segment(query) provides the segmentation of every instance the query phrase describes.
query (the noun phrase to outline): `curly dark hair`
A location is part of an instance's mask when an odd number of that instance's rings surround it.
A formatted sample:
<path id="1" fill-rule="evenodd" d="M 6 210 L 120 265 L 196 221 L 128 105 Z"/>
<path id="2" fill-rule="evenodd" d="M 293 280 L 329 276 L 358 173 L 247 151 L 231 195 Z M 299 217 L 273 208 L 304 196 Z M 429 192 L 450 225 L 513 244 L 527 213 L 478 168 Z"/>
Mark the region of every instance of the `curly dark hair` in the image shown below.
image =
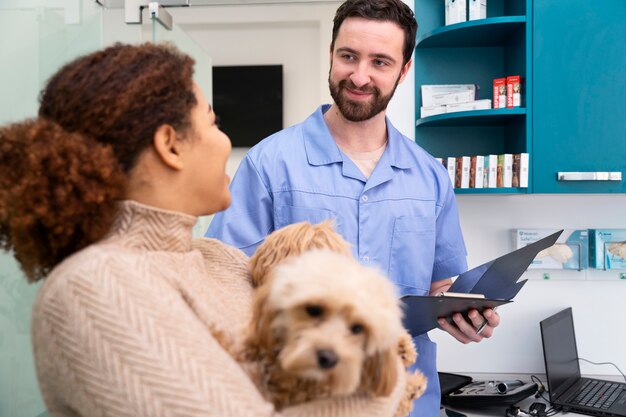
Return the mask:
<path id="1" fill-rule="evenodd" d="M 193 59 L 171 46 L 150 44 L 132 45 L 116 45 L 79 58 L 61 68 L 48 82 L 40 97 L 39 117 L 0 128 L 0 248 L 13 251 L 29 281 L 35 281 L 46 276 L 54 266 L 73 253 L 102 238 L 110 230 L 116 210 L 116 202 L 124 197 L 128 174 L 142 152 L 151 145 L 157 127 L 168 124 L 180 132 L 190 128 L 190 111 L 197 103 L 193 90 Z"/>
<path id="2" fill-rule="evenodd" d="M 399 0 L 346 0 L 337 10 L 333 22 L 333 26 L 331 48 L 333 51 L 336 38 L 343 22 L 346 18 L 353 17 L 358 17 L 370 20 L 389 21 L 396 23 L 405 32 L 405 38 L 403 50 L 403 65 L 405 65 L 411 58 L 416 42 L 417 23 L 413 12 L 408 5 Z"/>

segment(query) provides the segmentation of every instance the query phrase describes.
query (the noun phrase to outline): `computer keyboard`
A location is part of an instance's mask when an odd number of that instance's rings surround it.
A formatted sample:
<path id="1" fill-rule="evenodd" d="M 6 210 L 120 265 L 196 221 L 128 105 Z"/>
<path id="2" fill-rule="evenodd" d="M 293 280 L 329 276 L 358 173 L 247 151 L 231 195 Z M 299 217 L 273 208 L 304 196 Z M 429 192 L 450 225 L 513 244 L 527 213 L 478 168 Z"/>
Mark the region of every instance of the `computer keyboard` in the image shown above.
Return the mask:
<path id="1" fill-rule="evenodd" d="M 608 409 L 618 397 L 621 392 L 621 384 L 594 380 L 586 380 L 578 392 L 574 394 L 574 399 L 570 402 L 583 406 L 591 407 L 599 409 Z"/>

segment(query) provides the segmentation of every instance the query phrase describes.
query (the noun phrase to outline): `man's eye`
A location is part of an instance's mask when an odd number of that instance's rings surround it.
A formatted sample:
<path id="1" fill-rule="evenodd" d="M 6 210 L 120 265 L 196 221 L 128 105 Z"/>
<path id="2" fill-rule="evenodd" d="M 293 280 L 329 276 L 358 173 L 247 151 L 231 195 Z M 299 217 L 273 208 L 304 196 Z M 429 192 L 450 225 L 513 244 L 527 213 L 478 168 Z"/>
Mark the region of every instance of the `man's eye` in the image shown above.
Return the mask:
<path id="1" fill-rule="evenodd" d="M 323 312 L 323 308 L 321 306 L 315 305 L 309 305 L 305 307 L 305 309 L 306 313 L 311 317 L 318 317 L 322 316 Z"/>

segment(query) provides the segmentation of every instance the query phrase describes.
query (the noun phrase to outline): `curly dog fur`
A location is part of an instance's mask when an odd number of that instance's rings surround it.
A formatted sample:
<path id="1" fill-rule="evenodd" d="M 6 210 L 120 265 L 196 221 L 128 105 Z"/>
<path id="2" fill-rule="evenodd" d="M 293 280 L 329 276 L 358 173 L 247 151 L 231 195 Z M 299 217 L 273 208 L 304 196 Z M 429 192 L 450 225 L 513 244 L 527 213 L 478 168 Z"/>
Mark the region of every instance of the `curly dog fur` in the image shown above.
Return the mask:
<path id="1" fill-rule="evenodd" d="M 390 394 L 397 380 L 397 362 L 399 358 L 406 367 L 413 364 L 417 356 L 413 342 L 401 325 L 402 312 L 393 286 L 388 279 L 374 269 L 360 265 L 352 256 L 349 244 L 336 233 L 330 221 L 315 225 L 304 222 L 291 225 L 272 233 L 258 249 L 250 262 L 253 285 L 257 287 L 254 298 L 252 319 L 240 355 L 249 364 L 255 364 L 251 373 L 264 395 L 279 408 L 316 399 L 359 392 L 375 396 L 385 396 Z M 397 412 L 398 417 L 406 415 L 412 409 L 412 401 L 422 394 L 426 386 L 426 378 L 419 372 L 408 376 L 404 398 Z"/>

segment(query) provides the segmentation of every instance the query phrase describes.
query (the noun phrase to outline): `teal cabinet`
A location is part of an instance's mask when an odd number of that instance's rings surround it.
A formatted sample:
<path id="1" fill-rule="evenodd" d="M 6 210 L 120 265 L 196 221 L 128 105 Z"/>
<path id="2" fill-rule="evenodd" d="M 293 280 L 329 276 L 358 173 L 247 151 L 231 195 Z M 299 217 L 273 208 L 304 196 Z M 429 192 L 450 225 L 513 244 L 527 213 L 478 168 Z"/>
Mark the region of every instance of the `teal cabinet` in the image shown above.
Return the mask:
<path id="1" fill-rule="evenodd" d="M 532 74 L 529 64 L 530 42 L 528 27 L 531 21 L 531 10 L 527 5 L 530 0 L 489 0 L 486 19 L 474 20 L 447 26 L 445 24 L 444 0 L 415 0 L 415 11 L 418 24 L 417 40 L 414 61 L 416 88 L 416 142 L 436 157 L 446 157 L 531 152 L 530 129 L 531 117 L 530 113 Z M 478 99 L 492 99 L 493 79 L 519 74 L 523 79 L 525 91 L 521 108 L 465 111 L 420 118 L 421 96 L 421 84 L 479 84 Z M 529 188 L 511 188 L 481 189 L 456 189 L 456 193 L 476 193 L 481 194 L 504 193 L 527 193 Z"/>
<path id="2" fill-rule="evenodd" d="M 533 193 L 626 193 L 626 84 L 626 0 L 591 1 L 587 0 L 536 0 L 533 4 L 533 47 L 532 66 L 534 74 L 532 144 Z M 607 172 L 621 173 L 622 181 L 558 181 L 557 172 L 580 172 L 584 173 Z"/>
<path id="3" fill-rule="evenodd" d="M 626 193 L 626 1 L 622 0 L 488 0 L 487 19 L 444 26 L 444 1 L 415 0 L 415 11 L 419 26 L 414 61 L 416 88 L 416 142 L 437 157 L 528 152 L 530 156 L 529 189 L 457 189 L 456 193 Z M 460 112 L 420 118 L 421 84 L 480 84 L 479 98 L 492 98 L 492 80 L 507 75 L 522 75 L 524 85 L 522 108 Z"/>

